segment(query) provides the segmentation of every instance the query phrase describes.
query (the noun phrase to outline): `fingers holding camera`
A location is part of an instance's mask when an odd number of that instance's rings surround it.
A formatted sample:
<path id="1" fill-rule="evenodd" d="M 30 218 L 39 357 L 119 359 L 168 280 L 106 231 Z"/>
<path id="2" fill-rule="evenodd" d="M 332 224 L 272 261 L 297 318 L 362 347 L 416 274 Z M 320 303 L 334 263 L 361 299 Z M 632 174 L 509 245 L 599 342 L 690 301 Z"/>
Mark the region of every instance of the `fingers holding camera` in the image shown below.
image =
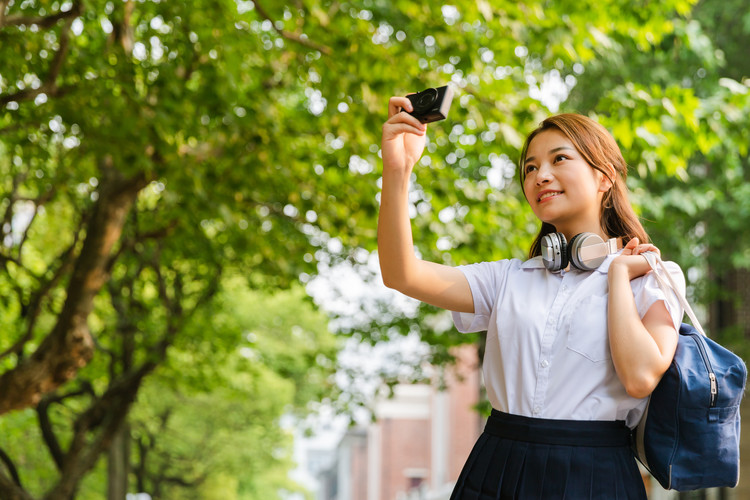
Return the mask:
<path id="1" fill-rule="evenodd" d="M 392 97 L 389 101 L 389 118 L 384 124 L 382 130 L 382 141 L 381 148 L 384 170 L 385 172 L 396 171 L 404 173 L 410 171 L 419 159 L 425 147 L 427 126 L 408 113 L 400 112 L 402 108 L 409 109 L 412 105 L 408 98 L 402 97 Z"/>
<path id="2" fill-rule="evenodd" d="M 388 114 L 389 118 L 399 113 L 404 109 L 409 112 L 413 111 L 413 106 L 411 102 L 407 97 L 398 96 L 394 96 L 389 99 Z"/>
<path id="3" fill-rule="evenodd" d="M 410 100 L 404 97 L 392 97 L 389 102 L 389 117 L 384 126 L 384 132 L 389 132 L 389 135 L 396 135 L 402 133 L 412 133 L 420 136 L 425 134 L 427 126 L 410 114 L 401 110 L 412 111 L 413 107 Z"/>
<path id="4" fill-rule="evenodd" d="M 410 134 L 413 136 L 421 137 L 425 136 L 427 127 L 416 119 L 410 120 L 395 117 L 388 120 L 383 126 L 383 140 L 385 141 L 398 138 L 403 134 Z M 404 140 L 409 140 L 408 138 L 404 138 Z"/>

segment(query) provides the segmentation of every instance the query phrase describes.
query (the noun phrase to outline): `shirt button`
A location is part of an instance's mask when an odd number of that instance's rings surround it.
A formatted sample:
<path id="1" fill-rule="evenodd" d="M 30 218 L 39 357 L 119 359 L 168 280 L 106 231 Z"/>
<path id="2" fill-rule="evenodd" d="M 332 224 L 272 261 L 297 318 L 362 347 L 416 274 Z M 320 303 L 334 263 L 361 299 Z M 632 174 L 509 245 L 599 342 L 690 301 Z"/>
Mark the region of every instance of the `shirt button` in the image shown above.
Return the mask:
<path id="1" fill-rule="evenodd" d="M 547 368 L 549 365 L 548 359 L 547 361 L 546 359 L 541 362 L 541 366 L 544 368 Z"/>
<path id="2" fill-rule="evenodd" d="M 537 415 L 541 412 L 541 408 L 538 406 L 536 406 L 535 408 L 534 406 L 533 412 L 536 416 Z"/>
<path id="3" fill-rule="evenodd" d="M 562 289 L 563 292 L 567 291 L 567 285 L 562 285 L 561 289 Z"/>

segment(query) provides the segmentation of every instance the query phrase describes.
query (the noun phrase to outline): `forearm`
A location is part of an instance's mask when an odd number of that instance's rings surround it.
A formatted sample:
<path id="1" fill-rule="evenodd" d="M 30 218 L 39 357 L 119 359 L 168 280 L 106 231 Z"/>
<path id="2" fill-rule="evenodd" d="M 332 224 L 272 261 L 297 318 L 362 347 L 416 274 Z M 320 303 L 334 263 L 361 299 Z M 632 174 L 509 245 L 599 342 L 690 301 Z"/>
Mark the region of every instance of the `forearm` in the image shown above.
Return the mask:
<path id="1" fill-rule="evenodd" d="M 383 173 L 377 236 L 380 265 L 384 284 L 414 298 L 445 309 L 464 312 L 473 312 L 473 300 L 468 282 L 462 272 L 455 268 L 418 259 L 415 255 L 408 200 L 409 178 L 424 149 L 426 126 L 407 113 L 400 113 L 402 107 L 412 108 L 408 98 L 392 97 L 389 102 L 389 118 L 384 125 L 382 145 Z"/>
<path id="2" fill-rule="evenodd" d="M 408 206 L 409 171 L 384 171 L 377 232 L 379 260 L 384 282 L 389 287 L 398 288 L 409 279 L 409 274 L 413 268 L 416 260 Z"/>
<path id="3" fill-rule="evenodd" d="M 630 278 L 627 267 L 612 265 L 609 270 L 608 328 L 612 359 L 618 376 L 630 395 L 636 397 L 644 397 L 651 393 L 670 361 L 672 352 L 662 352 L 659 345 L 652 334 L 641 319 L 636 306 L 630 282 Z M 668 351 L 671 343 L 664 343 L 664 350 Z"/>

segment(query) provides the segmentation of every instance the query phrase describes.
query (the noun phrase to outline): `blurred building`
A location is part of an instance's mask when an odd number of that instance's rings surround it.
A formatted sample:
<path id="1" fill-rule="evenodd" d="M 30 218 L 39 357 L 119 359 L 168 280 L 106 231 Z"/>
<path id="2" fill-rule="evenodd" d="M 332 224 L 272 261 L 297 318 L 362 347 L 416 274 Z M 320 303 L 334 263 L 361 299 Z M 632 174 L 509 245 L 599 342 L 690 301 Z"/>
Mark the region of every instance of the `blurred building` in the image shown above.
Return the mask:
<path id="1" fill-rule="evenodd" d="M 318 474 L 320 485 L 318 500 L 448 500 L 462 466 L 481 431 L 484 422 L 476 410 L 480 392 L 480 376 L 476 348 L 470 345 L 455 351 L 458 362 L 431 385 L 399 385 L 394 388 L 394 396 L 377 402 L 373 423 L 365 427 L 353 428 L 344 435 L 330 460 L 329 467 Z"/>

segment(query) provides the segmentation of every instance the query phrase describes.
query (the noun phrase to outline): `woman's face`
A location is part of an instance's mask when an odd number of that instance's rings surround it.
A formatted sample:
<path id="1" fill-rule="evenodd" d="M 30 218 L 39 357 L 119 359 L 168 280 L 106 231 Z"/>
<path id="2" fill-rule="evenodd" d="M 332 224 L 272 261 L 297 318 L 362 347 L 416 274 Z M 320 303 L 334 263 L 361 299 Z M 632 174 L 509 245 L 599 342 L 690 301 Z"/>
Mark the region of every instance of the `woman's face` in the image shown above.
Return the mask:
<path id="1" fill-rule="evenodd" d="M 601 233 L 600 220 L 601 200 L 610 185 L 607 178 L 587 163 L 568 138 L 557 129 L 548 129 L 536 135 L 532 140 L 528 148 L 524 164 L 525 176 L 523 187 L 525 195 L 534 213 L 540 220 L 554 225 L 557 231 L 565 233 L 569 237 L 585 231 Z"/>

